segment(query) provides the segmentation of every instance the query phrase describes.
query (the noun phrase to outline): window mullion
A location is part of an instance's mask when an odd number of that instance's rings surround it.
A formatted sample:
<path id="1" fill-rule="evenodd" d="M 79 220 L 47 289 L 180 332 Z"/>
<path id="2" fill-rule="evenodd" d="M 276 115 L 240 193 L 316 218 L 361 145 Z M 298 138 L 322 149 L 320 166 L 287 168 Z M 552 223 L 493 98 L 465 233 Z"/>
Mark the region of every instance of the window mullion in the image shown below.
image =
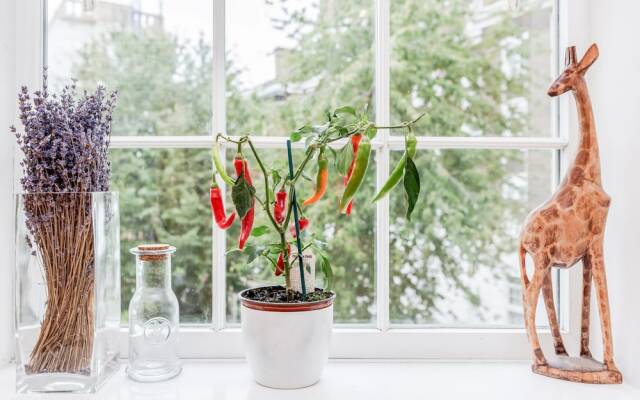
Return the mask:
<path id="1" fill-rule="evenodd" d="M 390 0 L 375 0 L 375 79 L 375 120 L 378 125 L 388 125 L 390 120 L 389 99 L 390 59 Z M 388 330 L 389 326 L 389 201 L 388 196 L 377 202 L 376 209 L 376 282 L 377 328 L 383 331 Z M 381 130 L 377 137 L 382 141 L 382 145 L 376 153 L 376 185 L 377 189 L 381 188 L 388 178 L 389 172 L 389 148 L 388 144 L 389 134 L 388 130 Z"/>
<path id="2" fill-rule="evenodd" d="M 221 132 L 226 132 L 226 109 L 225 96 L 226 92 L 225 81 L 225 0 L 213 0 L 213 35 L 212 40 L 213 62 L 212 107 L 212 135 Z M 226 238 L 223 230 L 217 229 L 214 224 L 212 235 L 212 322 L 214 329 L 219 330 L 224 328 L 226 321 L 226 261 L 225 256 Z M 224 182 L 219 182 L 224 194 L 225 190 Z"/>

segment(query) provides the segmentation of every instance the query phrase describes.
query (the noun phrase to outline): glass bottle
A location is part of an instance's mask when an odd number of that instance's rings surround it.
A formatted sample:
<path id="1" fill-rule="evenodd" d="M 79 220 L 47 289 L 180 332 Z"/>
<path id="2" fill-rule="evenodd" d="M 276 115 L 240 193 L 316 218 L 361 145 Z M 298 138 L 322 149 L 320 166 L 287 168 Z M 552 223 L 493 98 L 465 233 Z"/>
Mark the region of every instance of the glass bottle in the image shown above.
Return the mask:
<path id="1" fill-rule="evenodd" d="M 177 299 L 171 288 L 171 254 L 175 252 L 175 247 L 164 244 L 154 244 L 152 245 L 140 245 L 131 249 L 131 253 L 136 255 L 136 289 L 129 305 L 129 355 L 127 373 L 130 378 L 138 381 L 149 382 L 160 381 L 172 378 L 180 373 L 181 367 L 177 352 L 179 324 L 179 307 Z"/>

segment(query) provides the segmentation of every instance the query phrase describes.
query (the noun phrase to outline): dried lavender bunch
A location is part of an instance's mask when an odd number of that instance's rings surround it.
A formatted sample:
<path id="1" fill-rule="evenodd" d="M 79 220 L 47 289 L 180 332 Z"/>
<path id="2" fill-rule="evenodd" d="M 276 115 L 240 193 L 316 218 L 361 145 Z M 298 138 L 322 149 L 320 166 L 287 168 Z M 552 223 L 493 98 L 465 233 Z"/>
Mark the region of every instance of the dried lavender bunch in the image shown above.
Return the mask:
<path id="1" fill-rule="evenodd" d="M 65 87 L 59 95 L 48 93 L 46 69 L 43 75 L 43 88 L 30 95 L 27 87 L 23 86 L 18 96 L 20 117 L 25 132 L 19 132 L 13 125 L 10 129 L 16 135 L 18 143 L 25 156 L 21 164 L 24 174 L 21 180 L 23 191 L 28 193 L 61 192 L 85 192 L 108 191 L 109 185 L 110 165 L 107 152 L 110 140 L 112 116 L 117 97 L 117 92 L 106 93 L 106 89 L 100 85 L 93 94 L 84 93 L 83 97 L 78 97 L 76 91 L 76 82 L 72 79 L 72 84 Z"/>
<path id="2" fill-rule="evenodd" d="M 75 81 L 63 89 L 60 95 L 48 95 L 46 69 L 42 89 L 30 95 L 27 87 L 22 87 L 18 97 L 20 117 L 25 132 L 19 133 L 15 127 L 11 127 L 24 154 L 22 186 L 25 193 L 22 198 L 28 233 L 27 242 L 41 265 L 47 292 L 46 306 L 37 340 L 24 367 L 28 374 L 50 373 L 55 372 L 90 374 L 94 332 L 94 296 L 95 268 L 92 208 L 92 192 L 108 191 L 110 167 L 107 153 L 110 139 L 112 113 L 116 100 L 116 93 L 107 94 L 104 87 L 98 87 L 94 93 L 77 96 Z"/>

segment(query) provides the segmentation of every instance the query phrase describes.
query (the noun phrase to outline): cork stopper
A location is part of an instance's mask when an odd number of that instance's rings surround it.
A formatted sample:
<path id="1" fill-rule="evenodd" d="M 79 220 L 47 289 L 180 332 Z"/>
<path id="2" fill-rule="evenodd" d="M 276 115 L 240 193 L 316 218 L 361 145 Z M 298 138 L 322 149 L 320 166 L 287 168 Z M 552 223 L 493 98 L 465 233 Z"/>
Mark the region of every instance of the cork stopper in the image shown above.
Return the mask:
<path id="1" fill-rule="evenodd" d="M 131 249 L 131 253 L 139 256 L 141 261 L 161 261 L 167 259 L 176 249 L 168 244 L 141 244 L 136 247 Z"/>

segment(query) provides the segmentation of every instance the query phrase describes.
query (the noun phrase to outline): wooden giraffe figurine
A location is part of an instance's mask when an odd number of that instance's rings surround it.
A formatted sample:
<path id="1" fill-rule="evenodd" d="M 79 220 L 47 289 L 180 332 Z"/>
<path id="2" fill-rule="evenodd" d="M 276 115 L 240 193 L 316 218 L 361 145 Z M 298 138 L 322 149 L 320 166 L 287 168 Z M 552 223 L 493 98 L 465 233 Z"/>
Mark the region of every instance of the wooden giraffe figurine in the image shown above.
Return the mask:
<path id="1" fill-rule="evenodd" d="M 554 194 L 549 200 L 530 213 L 525 222 L 520 241 L 521 280 L 523 288 L 524 315 L 528 338 L 533 350 L 534 362 L 532 368 L 535 373 L 566 380 L 589 383 L 622 383 L 622 375 L 614 364 L 608 296 L 603 255 L 603 238 L 610 199 L 602 188 L 598 147 L 593 113 L 584 74 L 598 57 L 598 47 L 594 43 L 587 51 L 581 60 L 577 63 L 575 47 L 568 47 L 566 54 L 566 68 L 548 90 L 548 96 L 555 97 L 572 90 L 579 115 L 580 140 L 575 159 L 569 168 L 566 175 Z M 554 304 L 551 277 L 551 267 L 568 268 L 580 261 L 583 263 L 583 290 L 580 357 L 568 357 L 561 337 Z M 604 350 L 604 363 L 592 359 L 589 347 L 589 311 L 592 277 L 595 283 L 600 316 Z M 542 292 L 554 342 L 555 355 L 547 359 L 542 352 L 536 329 L 536 309 L 540 292 Z M 531 281 L 527 275 L 525 260 L 527 252 L 534 261 L 534 269 Z"/>

